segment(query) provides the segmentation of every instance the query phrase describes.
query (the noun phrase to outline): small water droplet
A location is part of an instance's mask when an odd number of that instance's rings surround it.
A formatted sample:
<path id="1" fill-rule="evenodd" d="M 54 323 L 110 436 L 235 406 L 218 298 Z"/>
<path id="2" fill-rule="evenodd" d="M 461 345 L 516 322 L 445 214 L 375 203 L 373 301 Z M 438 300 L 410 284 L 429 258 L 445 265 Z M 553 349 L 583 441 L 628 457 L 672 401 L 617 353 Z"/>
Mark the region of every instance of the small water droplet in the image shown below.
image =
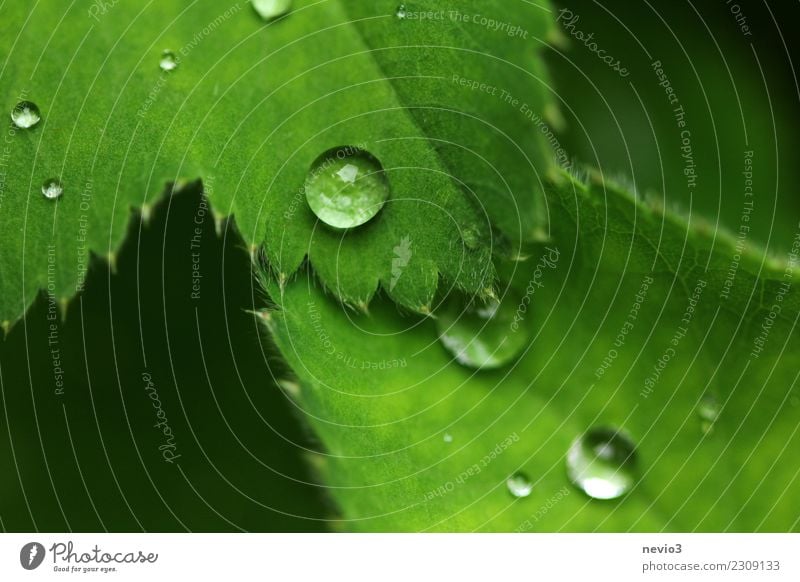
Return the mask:
<path id="1" fill-rule="evenodd" d="M 28 101 L 20 101 L 12 110 L 11 115 L 12 121 L 17 128 L 23 129 L 27 129 L 32 127 L 39 123 L 41 116 L 39 108 L 35 103 Z"/>
<path id="2" fill-rule="evenodd" d="M 177 57 L 173 51 L 169 50 L 163 50 L 159 63 L 160 69 L 165 72 L 170 72 L 174 70 L 178 67 L 179 62 Z"/>
<path id="3" fill-rule="evenodd" d="M 596 499 L 615 499 L 627 493 L 633 485 L 636 465 L 635 446 L 630 438 L 618 430 L 610 428 L 592 428 L 576 439 L 569 448 L 566 461 L 568 478 L 589 496 Z"/>
<path id="4" fill-rule="evenodd" d="M 710 394 L 706 394 L 701 399 L 697 407 L 697 413 L 701 419 L 710 423 L 714 423 L 718 419 L 720 412 L 720 406 L 717 398 Z"/>
<path id="5" fill-rule="evenodd" d="M 449 433 L 444 433 L 443 437 L 443 441 L 446 443 L 452 443 L 453 439 L 452 435 Z"/>
<path id="6" fill-rule="evenodd" d="M 52 200 L 57 199 L 62 196 L 63 192 L 63 188 L 62 184 L 60 180 L 56 178 L 51 178 L 44 181 L 42 185 L 42 193 L 47 199 Z"/>
<path id="7" fill-rule="evenodd" d="M 264 21 L 269 21 L 279 17 L 289 12 L 292 4 L 292 0 L 251 0 L 252 5 L 255 10 Z"/>
<path id="8" fill-rule="evenodd" d="M 528 328 L 514 320 L 521 301 L 507 294 L 502 301 L 492 298 L 484 302 L 476 301 L 468 303 L 462 298 L 451 296 L 436 312 L 436 323 L 441 342 L 455 357 L 463 365 L 477 369 L 494 369 L 508 364 L 518 356 L 528 343 L 530 336 Z"/>
<path id="9" fill-rule="evenodd" d="M 720 404 L 716 397 L 711 394 L 705 394 L 701 399 L 697 406 L 697 413 L 701 420 L 700 425 L 701 432 L 706 435 L 711 434 L 714 428 L 714 425 L 720 414 Z"/>
<path id="10" fill-rule="evenodd" d="M 506 482 L 507 487 L 512 496 L 516 498 L 521 498 L 528 497 L 532 491 L 533 485 L 527 475 L 521 472 L 517 472 L 508 478 Z"/>
<path id="11" fill-rule="evenodd" d="M 401 20 L 406 19 L 407 15 L 407 10 L 405 4 L 400 4 L 397 8 L 396 13 L 396 17 Z"/>
<path id="12" fill-rule="evenodd" d="M 380 162 L 368 152 L 349 146 L 345 146 L 327 151 L 315 160 L 305 182 L 306 198 L 311 209 L 318 218 L 331 227 L 344 229 L 359 226 L 370 220 L 379 212 L 389 196 L 389 186 Z"/>

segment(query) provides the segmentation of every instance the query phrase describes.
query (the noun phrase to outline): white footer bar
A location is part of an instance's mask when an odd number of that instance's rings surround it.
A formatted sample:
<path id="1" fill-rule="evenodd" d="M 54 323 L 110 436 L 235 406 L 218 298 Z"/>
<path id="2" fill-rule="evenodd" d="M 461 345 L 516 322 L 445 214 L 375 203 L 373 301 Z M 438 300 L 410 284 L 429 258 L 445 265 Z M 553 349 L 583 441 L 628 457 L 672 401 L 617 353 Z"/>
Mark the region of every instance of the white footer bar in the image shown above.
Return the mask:
<path id="1" fill-rule="evenodd" d="M 0 580 L 217 580 L 233 582 L 252 580 L 398 581 L 491 580 L 503 576 L 508 580 L 685 580 L 800 581 L 800 534 L 354 534 L 4 534 L 0 536 Z"/>

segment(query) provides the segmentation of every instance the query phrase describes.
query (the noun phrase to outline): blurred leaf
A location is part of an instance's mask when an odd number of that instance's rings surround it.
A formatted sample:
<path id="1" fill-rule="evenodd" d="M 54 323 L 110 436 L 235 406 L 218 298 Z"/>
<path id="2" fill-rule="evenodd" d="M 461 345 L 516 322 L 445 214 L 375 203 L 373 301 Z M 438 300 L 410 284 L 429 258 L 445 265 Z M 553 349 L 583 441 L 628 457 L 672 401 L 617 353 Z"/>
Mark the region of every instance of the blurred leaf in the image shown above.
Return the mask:
<path id="1" fill-rule="evenodd" d="M 621 6 L 585 0 L 561 4 L 566 11 L 557 13 L 565 41 L 546 54 L 561 101 L 566 129 L 558 136 L 574 161 L 600 168 L 605 176 L 624 176 L 635 183 L 637 190 L 663 197 L 667 206 L 679 208 L 736 231 L 742 223 L 744 189 L 749 185 L 753 193 L 748 236 L 778 254 L 788 251 L 800 217 L 800 200 L 793 185 L 800 181 L 800 166 L 794 162 L 800 143 L 796 127 L 800 109 L 793 62 L 797 41 L 789 31 L 798 14 L 795 3 L 747 4 L 731 2 L 632 2 Z M 574 35 L 591 34 L 599 49 L 621 61 L 630 74 L 622 78 Z M 682 137 L 688 137 L 697 178 L 695 188 L 687 187 Z M 676 108 L 682 108 L 685 127 L 677 126 Z M 743 33 L 740 22 L 749 28 Z"/>

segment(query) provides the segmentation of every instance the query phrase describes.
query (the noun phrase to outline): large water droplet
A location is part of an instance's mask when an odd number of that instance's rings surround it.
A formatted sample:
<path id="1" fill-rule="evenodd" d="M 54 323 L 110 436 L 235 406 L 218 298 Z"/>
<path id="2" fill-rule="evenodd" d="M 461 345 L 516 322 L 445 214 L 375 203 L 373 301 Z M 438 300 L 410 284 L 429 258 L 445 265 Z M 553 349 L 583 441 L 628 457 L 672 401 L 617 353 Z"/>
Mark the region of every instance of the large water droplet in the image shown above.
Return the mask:
<path id="1" fill-rule="evenodd" d="M 177 57 L 173 51 L 169 50 L 163 50 L 159 63 L 160 69 L 165 72 L 170 72 L 174 70 L 178 67 L 179 62 Z"/>
<path id="2" fill-rule="evenodd" d="M 514 321 L 521 302 L 507 294 L 502 301 L 491 299 L 484 303 L 467 302 L 462 298 L 451 296 L 436 312 L 436 322 L 440 339 L 445 347 L 452 353 L 461 364 L 475 369 L 493 369 L 506 365 L 519 355 L 528 343 L 530 336 L 528 328 L 524 325 L 524 321 Z"/>
<path id="3" fill-rule="evenodd" d="M 629 491 L 634 483 L 636 461 L 635 454 L 635 447 L 631 439 L 621 432 L 611 428 L 593 428 L 576 439 L 568 450 L 566 463 L 568 478 L 589 496 L 596 499 L 615 499 Z"/>
<path id="4" fill-rule="evenodd" d="M 521 472 L 517 472 L 508 478 L 506 482 L 507 487 L 512 496 L 516 498 L 521 498 L 528 497 L 532 491 L 533 485 L 527 475 Z"/>
<path id="5" fill-rule="evenodd" d="M 12 110 L 11 115 L 12 121 L 17 128 L 23 129 L 27 129 L 32 127 L 39 123 L 41 116 L 39 108 L 35 103 L 28 101 L 20 101 Z"/>
<path id="6" fill-rule="evenodd" d="M 389 197 L 389 185 L 380 162 L 369 153 L 351 146 L 345 146 L 327 151 L 314 162 L 305 182 L 306 198 L 311 209 L 318 218 L 330 226 L 343 229 L 355 227 L 364 224 L 376 215 Z"/>
<path id="7" fill-rule="evenodd" d="M 51 178 L 44 181 L 42 185 L 42 193 L 47 199 L 52 200 L 57 199 L 62 196 L 63 192 L 63 188 L 62 184 L 60 180 L 56 178 Z"/>
<path id="8" fill-rule="evenodd" d="M 396 13 L 396 17 L 401 20 L 406 18 L 407 16 L 407 10 L 405 4 L 400 4 L 397 8 Z"/>
<path id="9" fill-rule="evenodd" d="M 261 18 L 267 21 L 277 18 L 290 11 L 292 3 L 292 0 L 251 0 L 252 5 Z"/>

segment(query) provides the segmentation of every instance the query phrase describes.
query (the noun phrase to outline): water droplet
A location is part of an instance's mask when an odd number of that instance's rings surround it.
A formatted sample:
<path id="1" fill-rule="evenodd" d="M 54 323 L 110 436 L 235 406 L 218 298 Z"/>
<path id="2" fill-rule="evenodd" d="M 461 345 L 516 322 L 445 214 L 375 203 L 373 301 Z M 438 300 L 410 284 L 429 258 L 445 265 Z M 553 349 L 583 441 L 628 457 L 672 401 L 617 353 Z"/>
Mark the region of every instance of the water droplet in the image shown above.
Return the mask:
<path id="1" fill-rule="evenodd" d="M 39 108 L 35 103 L 28 101 L 20 101 L 12 110 L 11 115 L 12 121 L 17 128 L 23 129 L 27 129 L 32 127 L 39 123 L 41 116 Z"/>
<path id="2" fill-rule="evenodd" d="M 327 151 L 314 162 L 305 182 L 306 198 L 311 209 L 318 218 L 332 227 L 346 229 L 364 224 L 376 215 L 389 197 L 389 186 L 381 164 L 376 158 L 367 152 L 350 146 L 345 146 Z"/>
<path id="3" fill-rule="evenodd" d="M 443 437 L 443 441 L 446 443 L 452 443 L 453 439 L 452 435 L 449 433 L 444 433 Z"/>
<path id="4" fill-rule="evenodd" d="M 292 4 L 292 0 L 251 0 L 252 6 L 263 20 L 269 21 L 279 17 L 289 12 Z"/>
<path id="5" fill-rule="evenodd" d="M 512 496 L 516 498 L 521 498 L 528 497 L 532 491 L 533 485 L 527 475 L 521 472 L 517 472 L 508 478 L 506 482 L 507 487 Z"/>
<path id="6" fill-rule="evenodd" d="M 62 196 L 63 192 L 63 188 L 62 184 L 60 180 L 56 178 L 51 178 L 43 182 L 42 187 L 42 192 L 45 197 L 50 200 L 55 200 Z"/>
<path id="7" fill-rule="evenodd" d="M 627 493 L 633 485 L 636 465 L 635 446 L 630 438 L 618 430 L 610 428 L 593 428 L 576 439 L 569 448 L 566 461 L 568 478 L 589 496 L 596 499 L 615 499 Z"/>
<path id="8" fill-rule="evenodd" d="M 697 408 L 697 413 L 700 419 L 700 429 L 703 434 L 708 435 L 713 433 L 714 425 L 720 414 L 720 405 L 718 400 L 713 394 L 705 394 L 698 403 Z"/>
<path id="9" fill-rule="evenodd" d="M 701 399 L 697 406 L 697 413 L 701 420 L 706 422 L 712 424 L 718 419 L 720 412 L 720 406 L 717 398 L 710 394 L 706 394 Z"/>
<path id="10" fill-rule="evenodd" d="M 401 20 L 406 18 L 407 16 L 407 10 L 405 4 L 400 4 L 397 8 L 396 13 L 396 17 Z"/>
<path id="11" fill-rule="evenodd" d="M 165 72 L 170 72 L 174 70 L 178 67 L 179 62 L 177 57 L 173 51 L 169 50 L 163 50 L 159 63 L 160 69 Z"/>
<path id="12" fill-rule="evenodd" d="M 515 320 L 521 302 L 506 294 L 502 302 L 492 298 L 484 302 L 468 302 L 461 298 L 451 296 L 437 311 L 436 323 L 441 342 L 455 357 L 463 365 L 478 369 L 494 369 L 508 364 L 519 355 L 529 341 L 529 332 L 527 327 Z"/>

